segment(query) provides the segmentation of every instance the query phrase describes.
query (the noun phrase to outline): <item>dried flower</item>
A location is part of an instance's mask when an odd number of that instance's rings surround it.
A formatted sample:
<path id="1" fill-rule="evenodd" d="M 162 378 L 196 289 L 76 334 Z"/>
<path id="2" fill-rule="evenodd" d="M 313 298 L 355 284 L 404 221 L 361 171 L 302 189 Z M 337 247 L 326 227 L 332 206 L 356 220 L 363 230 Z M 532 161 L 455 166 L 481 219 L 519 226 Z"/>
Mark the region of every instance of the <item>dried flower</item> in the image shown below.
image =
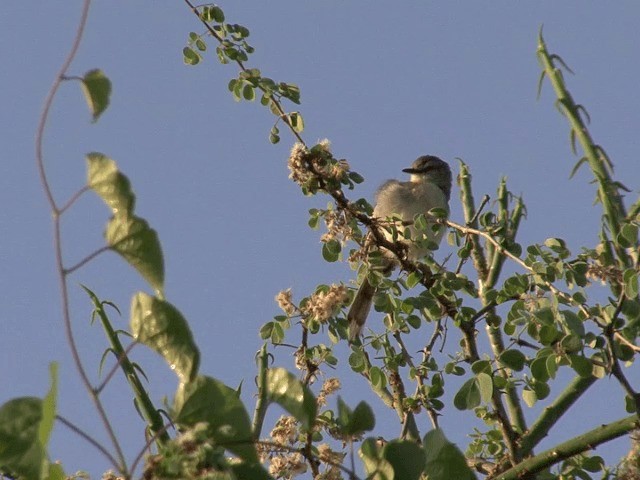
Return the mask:
<path id="1" fill-rule="evenodd" d="M 288 167 L 290 171 L 289 178 L 301 186 L 305 192 L 313 193 L 321 188 L 329 189 L 338 188 L 340 181 L 349 170 L 349 164 L 344 160 L 335 160 L 330 151 L 330 142 L 327 140 L 323 140 L 309 150 L 302 143 L 296 143 L 292 149 L 288 161 Z"/>
<path id="2" fill-rule="evenodd" d="M 349 301 L 349 295 L 347 287 L 343 285 L 332 284 L 328 290 L 322 290 L 318 291 L 311 296 L 302 308 L 304 314 L 308 317 L 316 320 L 321 323 L 325 323 L 330 318 L 344 305 Z"/>
<path id="3" fill-rule="evenodd" d="M 281 291 L 276 295 L 275 299 L 278 305 L 288 316 L 292 316 L 296 312 L 296 307 L 292 300 L 291 288 Z"/>
<path id="4" fill-rule="evenodd" d="M 270 434 L 272 440 L 276 443 L 284 445 L 294 444 L 297 438 L 297 423 L 294 417 L 284 415 L 279 418 Z"/>
<path id="5" fill-rule="evenodd" d="M 328 396 L 334 393 L 341 388 L 340 382 L 338 378 L 333 377 L 325 380 L 317 398 L 317 402 L 319 406 L 326 405 L 327 401 L 326 400 Z"/>
<path id="6" fill-rule="evenodd" d="M 287 455 L 282 455 L 274 456 L 271 460 L 269 468 L 269 473 L 276 478 L 285 478 L 289 479 L 306 472 L 307 466 L 300 452 Z"/>

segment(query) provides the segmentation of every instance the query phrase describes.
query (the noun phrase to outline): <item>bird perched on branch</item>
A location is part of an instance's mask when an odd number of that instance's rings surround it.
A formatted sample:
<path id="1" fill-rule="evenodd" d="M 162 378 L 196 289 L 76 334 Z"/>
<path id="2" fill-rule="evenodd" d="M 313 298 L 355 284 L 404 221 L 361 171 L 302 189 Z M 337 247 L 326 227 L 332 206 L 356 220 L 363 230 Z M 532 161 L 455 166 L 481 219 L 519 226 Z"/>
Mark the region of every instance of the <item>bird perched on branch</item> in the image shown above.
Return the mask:
<path id="1" fill-rule="evenodd" d="M 427 215 L 430 210 L 436 208 L 444 209 L 448 215 L 452 181 L 451 169 L 448 164 L 436 156 L 426 155 L 415 160 L 410 168 L 403 169 L 403 172 L 411 174 L 409 181 L 388 180 L 381 185 L 376 194 L 376 202 L 372 216 L 378 221 L 382 221 L 380 230 L 388 241 L 393 241 L 393 234 L 384 225 L 396 224 L 399 233 L 404 231 L 404 225 L 408 225 L 412 240 L 417 236 L 417 230 L 413 225 L 414 217 L 419 214 Z M 365 277 L 354 299 L 347 316 L 349 324 L 349 336 L 351 340 L 359 336 L 368 316 L 376 289 Z M 404 239 L 399 241 L 405 245 L 408 259 L 414 261 L 421 260 L 430 250 L 423 241 L 419 244 Z M 387 274 L 399 264 L 395 254 L 388 250 L 380 249 L 385 258 L 381 270 Z M 427 240 L 438 245 L 444 233 L 444 228 L 434 230 L 428 227 L 424 232 Z M 367 244 L 374 241 L 370 232 Z M 383 223 L 391 217 L 397 219 Z"/>

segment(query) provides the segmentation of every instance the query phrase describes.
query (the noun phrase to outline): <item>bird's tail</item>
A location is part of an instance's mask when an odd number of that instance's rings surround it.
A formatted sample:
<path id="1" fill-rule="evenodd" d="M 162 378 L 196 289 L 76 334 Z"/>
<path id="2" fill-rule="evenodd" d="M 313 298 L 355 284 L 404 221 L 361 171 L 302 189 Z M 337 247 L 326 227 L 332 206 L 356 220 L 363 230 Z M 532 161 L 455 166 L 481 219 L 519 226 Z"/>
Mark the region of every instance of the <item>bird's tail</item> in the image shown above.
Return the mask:
<path id="1" fill-rule="evenodd" d="M 347 317 L 349 324 L 349 339 L 354 340 L 359 336 L 368 316 L 376 289 L 365 277 L 358 291 L 357 292 L 349 310 Z"/>

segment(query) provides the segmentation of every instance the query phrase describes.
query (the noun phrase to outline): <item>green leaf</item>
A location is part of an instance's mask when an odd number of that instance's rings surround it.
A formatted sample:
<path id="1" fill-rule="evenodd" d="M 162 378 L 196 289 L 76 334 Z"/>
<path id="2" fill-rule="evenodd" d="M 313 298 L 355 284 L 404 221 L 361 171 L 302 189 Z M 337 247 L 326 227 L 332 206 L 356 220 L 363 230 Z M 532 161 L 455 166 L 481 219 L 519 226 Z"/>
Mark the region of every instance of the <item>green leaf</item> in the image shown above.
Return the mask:
<path id="1" fill-rule="evenodd" d="M 384 447 L 382 452 L 384 459 L 388 461 L 392 466 L 394 471 L 394 479 L 409 480 L 419 480 L 424 469 L 426 459 L 426 455 L 422 447 L 413 441 L 394 440 L 387 443 Z"/>
<path id="2" fill-rule="evenodd" d="M 363 183 L 364 182 L 364 178 L 359 174 L 356 172 L 352 172 L 354 171 L 350 172 L 349 172 L 348 176 L 354 183 L 359 184 Z"/>
<path id="3" fill-rule="evenodd" d="M 412 288 L 416 286 L 421 280 L 423 276 L 419 273 L 415 272 L 411 272 L 407 277 L 406 282 L 408 288 Z"/>
<path id="4" fill-rule="evenodd" d="M 299 421 L 305 429 L 310 430 L 313 426 L 317 412 L 317 403 L 313 394 L 308 387 L 303 384 L 295 375 L 282 368 L 272 368 L 267 371 L 267 398 L 269 402 L 277 403 L 287 411 Z"/>
<path id="5" fill-rule="evenodd" d="M 268 480 L 273 480 L 273 477 L 269 475 L 262 465 L 258 463 L 251 464 L 243 463 L 234 463 L 230 465 L 230 467 L 234 474 L 234 479 Z M 219 480 L 223 480 L 228 477 L 221 476 Z"/>
<path id="6" fill-rule="evenodd" d="M 625 223 L 622 227 L 617 237 L 618 244 L 624 248 L 628 248 L 633 247 L 638 243 L 638 228 L 635 224 Z"/>
<path id="7" fill-rule="evenodd" d="M 289 122 L 294 131 L 299 133 L 303 131 L 304 129 L 304 124 L 302 115 L 298 112 L 293 112 L 288 115 Z"/>
<path id="8" fill-rule="evenodd" d="M 280 136 L 276 134 L 270 133 L 269 138 L 270 143 L 275 144 L 279 143 L 280 139 Z"/>
<path id="9" fill-rule="evenodd" d="M 105 234 L 107 244 L 127 261 L 132 267 L 136 269 L 149 284 L 158 292 L 162 293 L 164 285 L 164 267 L 162 251 L 156 231 L 151 228 L 145 220 L 135 216 L 123 215 L 116 215 L 109 221 Z"/>
<path id="10" fill-rule="evenodd" d="M 353 411 L 353 412 L 349 426 L 349 435 L 358 435 L 367 431 L 371 431 L 375 426 L 375 418 L 371 407 L 365 402 L 361 400 Z"/>
<path id="11" fill-rule="evenodd" d="M 206 51 L 207 47 L 206 43 L 203 40 L 199 38 L 195 41 L 195 45 L 198 50 L 203 52 Z"/>
<path id="12" fill-rule="evenodd" d="M 52 464 L 47 462 L 47 467 L 48 471 L 44 477 L 44 480 L 64 480 L 68 478 L 65 474 L 62 466 L 58 463 L 54 463 Z"/>
<path id="13" fill-rule="evenodd" d="M 332 239 L 327 242 L 323 243 L 322 250 L 322 254 L 324 259 L 328 262 L 334 262 L 338 260 L 340 255 L 341 249 L 341 245 L 339 241 Z"/>
<path id="14" fill-rule="evenodd" d="M 628 299 L 633 299 L 637 297 L 639 290 L 638 277 L 638 273 L 635 269 L 631 268 L 624 271 L 623 276 L 624 286 L 624 290 L 625 294 Z"/>
<path id="15" fill-rule="evenodd" d="M 259 332 L 260 338 L 264 340 L 268 339 L 271 335 L 274 327 L 274 322 L 267 322 L 261 327 Z"/>
<path id="16" fill-rule="evenodd" d="M 353 411 L 349 406 L 343 401 L 341 397 L 337 398 L 338 414 L 336 419 L 343 435 L 348 436 L 358 436 L 367 431 L 372 430 L 375 426 L 375 418 L 370 406 L 364 402 L 359 403 Z"/>
<path id="17" fill-rule="evenodd" d="M 593 372 L 592 364 L 590 360 L 580 355 L 569 355 L 569 359 L 570 365 L 581 377 L 588 378 L 592 376 L 592 370 Z"/>
<path id="18" fill-rule="evenodd" d="M 481 394 L 476 378 L 471 378 L 465 382 L 456 394 L 454 398 L 454 406 L 460 410 L 470 410 L 480 405 L 481 401 Z"/>
<path id="19" fill-rule="evenodd" d="M 162 356 L 176 373 L 182 383 L 188 382 L 196 376 L 199 365 L 200 355 L 186 320 L 174 306 L 167 302 L 151 296 L 143 292 L 138 292 L 132 299 L 131 309 L 130 328 L 135 339 L 151 348 Z"/>
<path id="20" fill-rule="evenodd" d="M 208 423 L 209 432 L 216 443 L 224 447 L 249 463 L 257 463 L 258 457 L 252 440 L 252 430 L 249 416 L 236 391 L 216 379 L 205 376 L 198 376 L 194 381 L 180 384 L 175 397 L 174 406 L 176 423 L 182 426 L 193 426 L 198 423 L 203 422 Z"/>
<path id="21" fill-rule="evenodd" d="M 87 167 L 87 185 L 97 193 L 112 211 L 114 215 L 123 214 L 132 214 L 135 206 L 135 196 L 132 191 L 130 183 L 127 177 L 118 170 L 116 162 L 105 155 L 97 152 L 93 152 L 86 155 Z"/>
<path id="22" fill-rule="evenodd" d="M 362 444 L 358 452 L 361 459 L 362 459 L 366 474 L 367 474 L 367 479 L 376 480 L 397 480 L 394 474 L 394 468 L 387 460 L 383 458 L 382 448 L 379 442 L 373 438 L 367 438 Z"/>
<path id="23" fill-rule="evenodd" d="M 37 479 L 41 477 L 42 466 L 46 459 L 45 450 L 39 439 L 41 432 L 41 422 L 43 418 L 43 408 L 41 399 L 34 397 L 23 397 L 10 400 L 0 407 L 0 471 L 15 477 L 22 477 L 28 479 Z"/>
<path id="24" fill-rule="evenodd" d="M 184 47 L 183 50 L 183 60 L 185 64 L 190 65 L 196 65 L 200 62 L 201 58 L 199 54 L 194 50 L 190 47 Z"/>
<path id="25" fill-rule="evenodd" d="M 473 363 L 471 369 L 473 373 L 477 375 L 478 374 L 483 372 L 489 374 L 493 373 L 492 372 L 492 365 L 490 361 L 486 360 L 478 360 Z"/>
<path id="26" fill-rule="evenodd" d="M 248 101 L 253 101 L 255 98 L 255 92 L 253 87 L 249 84 L 245 84 L 242 91 L 244 99 Z"/>
<path id="27" fill-rule="evenodd" d="M 491 400 L 493 393 L 493 379 L 489 374 L 485 373 L 481 373 L 477 375 L 476 379 L 482 402 L 488 402 Z"/>
<path id="28" fill-rule="evenodd" d="M 106 110 L 109 105 L 111 90 L 111 83 L 101 70 L 95 69 L 87 72 L 82 79 L 82 89 L 86 100 L 92 115 L 92 121 L 95 123 L 102 113 Z"/>
<path id="29" fill-rule="evenodd" d="M 467 480 L 476 479 L 476 477 L 467 464 L 465 457 L 455 444 L 448 441 L 443 432 L 439 429 L 435 429 L 426 434 L 423 441 L 423 446 L 426 457 L 424 472 L 427 476 L 429 480 Z"/>
<path id="30" fill-rule="evenodd" d="M 364 371 L 366 367 L 365 358 L 364 353 L 360 350 L 356 350 L 351 353 L 348 360 L 351 368 L 356 372 L 360 373 Z"/>
<path id="31" fill-rule="evenodd" d="M 385 387 L 387 382 L 386 381 L 386 376 L 382 370 L 376 366 L 372 366 L 369 371 L 369 379 L 371 383 L 376 389 L 380 389 Z"/>
<path id="32" fill-rule="evenodd" d="M 49 391 L 42 401 L 42 419 L 39 426 L 38 438 L 40 443 L 44 448 L 48 445 L 52 429 L 54 424 L 56 412 L 56 405 L 58 394 L 58 364 L 55 362 L 51 362 L 49 366 L 51 385 Z"/>
<path id="33" fill-rule="evenodd" d="M 525 355 L 519 350 L 512 349 L 510 350 L 506 350 L 500 354 L 499 359 L 500 363 L 509 368 L 515 371 L 521 371 L 524 367 L 526 359 Z"/>
<path id="34" fill-rule="evenodd" d="M 547 368 L 546 361 L 549 356 L 542 356 L 534 359 L 531 363 L 530 369 L 532 374 L 533 378 L 539 381 L 546 382 L 549 378 L 549 374 Z"/>
<path id="35" fill-rule="evenodd" d="M 530 408 L 534 406 L 537 401 L 537 397 L 535 391 L 532 390 L 528 388 L 524 388 L 522 392 L 522 396 L 524 401 L 527 405 Z"/>
<path id="36" fill-rule="evenodd" d="M 213 18 L 214 21 L 218 23 L 223 23 L 225 19 L 224 13 L 220 7 L 216 6 L 211 6 L 210 9 L 210 13 Z"/>

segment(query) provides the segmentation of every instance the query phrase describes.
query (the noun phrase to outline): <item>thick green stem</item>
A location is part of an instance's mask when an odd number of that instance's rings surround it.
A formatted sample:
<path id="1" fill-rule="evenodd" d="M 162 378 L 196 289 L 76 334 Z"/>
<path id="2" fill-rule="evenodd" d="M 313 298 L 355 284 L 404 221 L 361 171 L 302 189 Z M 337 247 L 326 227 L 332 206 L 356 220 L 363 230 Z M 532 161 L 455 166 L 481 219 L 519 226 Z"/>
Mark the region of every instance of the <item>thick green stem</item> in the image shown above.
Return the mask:
<path id="1" fill-rule="evenodd" d="M 102 303 L 94 293 L 85 287 L 83 287 L 90 297 L 93 303 L 104 330 L 119 364 L 135 396 L 137 404 L 151 431 L 157 439 L 158 444 L 163 445 L 169 441 L 170 437 L 166 430 L 162 416 L 154 406 L 136 371 L 111 324 L 105 311 Z"/>
<path id="2" fill-rule="evenodd" d="M 637 415 L 633 415 L 606 425 L 602 425 L 581 435 L 575 437 L 533 457 L 527 459 L 510 469 L 495 476 L 490 480 L 518 480 L 527 476 L 532 475 L 573 456 L 595 448 L 599 445 L 624 435 L 631 431 L 640 427 L 640 420 Z"/>
<path id="3" fill-rule="evenodd" d="M 598 198 L 602 203 L 607 224 L 611 233 L 619 261 L 623 267 L 628 268 L 632 265 L 632 260 L 624 247 L 618 243 L 618 235 L 621 229 L 621 222 L 625 220 L 626 214 L 618 184 L 612 180 L 608 170 L 612 168 L 609 160 L 601 147 L 595 144 L 580 114 L 581 109 L 584 113 L 584 108 L 576 104 L 566 88 L 561 70 L 556 66 L 555 61 L 563 62 L 557 55 L 549 53 L 541 33 L 538 44 L 537 53 L 543 69 L 543 73 L 549 80 L 555 92 L 558 104 L 563 114 L 568 118 L 572 131 L 572 139 L 577 138 L 585 154 L 579 163 L 587 162 L 598 185 Z"/>
<path id="4" fill-rule="evenodd" d="M 522 437 L 521 444 L 521 451 L 523 456 L 527 456 L 543 438 L 545 438 L 551 429 L 577 400 L 587 391 L 590 386 L 594 384 L 597 379 L 596 377 L 586 377 L 576 376 L 557 398 L 549 405 L 547 406 L 531 426 L 528 432 Z"/>
<path id="5" fill-rule="evenodd" d="M 268 366 L 268 357 L 267 346 L 265 343 L 260 350 L 258 356 L 258 366 L 259 370 L 257 378 L 257 386 L 258 390 L 257 399 L 252 426 L 254 439 L 257 440 L 260 438 L 262 428 L 268 404 L 267 399 L 267 390 L 266 385 Z"/>

